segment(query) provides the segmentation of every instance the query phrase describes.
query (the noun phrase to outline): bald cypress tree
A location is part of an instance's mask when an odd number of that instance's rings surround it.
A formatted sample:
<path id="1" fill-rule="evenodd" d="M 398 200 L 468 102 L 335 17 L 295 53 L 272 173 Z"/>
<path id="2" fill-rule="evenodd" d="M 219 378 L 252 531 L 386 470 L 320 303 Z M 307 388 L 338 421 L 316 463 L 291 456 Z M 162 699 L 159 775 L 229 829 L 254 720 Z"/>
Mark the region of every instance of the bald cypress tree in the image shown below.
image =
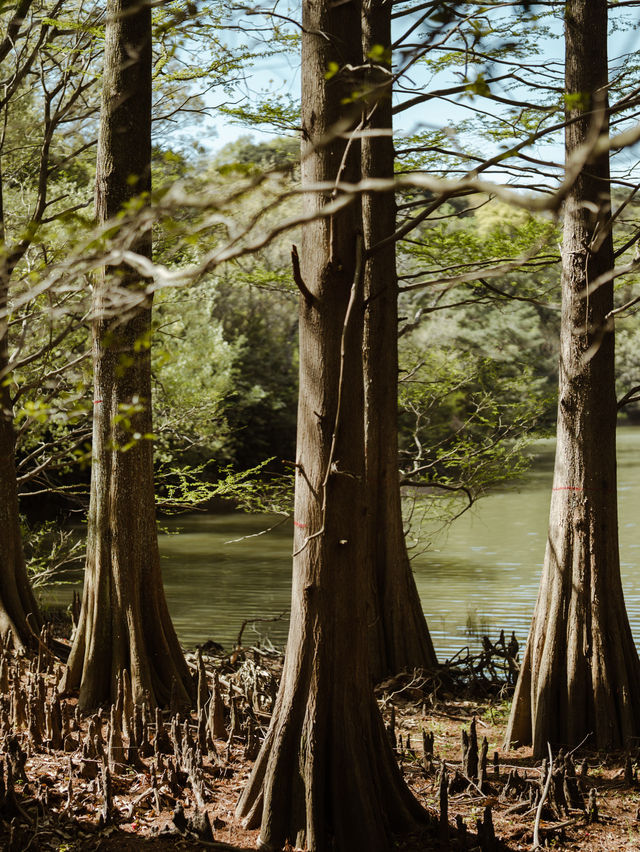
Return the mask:
<path id="1" fill-rule="evenodd" d="M 394 190 L 368 192 L 363 195 L 363 228 L 366 250 L 364 273 L 365 320 L 364 338 L 365 437 L 367 499 L 368 503 L 368 550 L 373 572 L 370 616 L 372 675 L 377 682 L 387 675 L 420 667 L 432 667 L 438 664 L 412 571 L 405 542 L 398 469 L 398 286 L 396 268 L 396 207 Z M 392 134 L 391 5 L 383 0 L 363 0 L 363 44 L 365 57 L 369 57 L 366 85 L 365 132 L 362 141 L 362 178 L 392 179 L 394 174 L 394 150 Z"/>
<path id="2" fill-rule="evenodd" d="M 412 827 L 425 816 L 405 785 L 388 742 L 373 693 L 370 673 L 366 601 L 371 579 L 371 563 L 366 557 L 367 530 L 364 445 L 363 336 L 363 256 L 361 210 L 358 200 L 328 190 L 314 191 L 316 184 L 333 185 L 338 181 L 357 182 L 360 176 L 360 144 L 347 132 L 354 127 L 354 93 L 360 86 L 352 71 L 362 65 L 360 4 L 338 4 L 305 0 L 303 7 L 302 66 L 302 178 L 309 221 L 304 226 L 298 283 L 304 294 L 300 298 L 300 383 L 296 463 L 295 528 L 291 622 L 281 685 L 269 730 L 237 809 L 249 827 L 260 825 L 260 848 L 279 850 L 287 841 L 316 852 L 333 849 L 365 849 L 375 852 L 390 849 L 391 833 Z M 328 215 L 327 204 L 345 204 Z"/>
<path id="3" fill-rule="evenodd" d="M 619 748 L 640 735 L 640 665 L 626 614 L 620 577 L 616 471 L 616 403 L 614 383 L 614 332 L 607 319 L 613 307 L 613 283 L 609 274 L 614 266 L 611 213 L 609 151 L 586 162 L 566 199 L 562 253 L 562 301 L 556 458 L 547 546 L 539 594 L 506 735 L 507 742 L 532 743 L 535 755 L 544 756 L 548 743 L 574 746 L 586 738 L 595 749 Z M 600 138 L 607 138 L 607 0 L 570 0 L 565 9 L 566 160 L 570 164 L 594 138 L 594 129 L 601 125 Z"/>
<path id="4" fill-rule="evenodd" d="M 10 377 L 8 338 L 8 278 L 3 261 L 0 265 L 0 636 L 5 638 L 10 630 L 16 649 L 23 650 L 35 641 L 34 632 L 40 629 L 42 622 L 39 610 L 28 579 L 23 552 L 19 516 L 18 491 L 15 462 L 15 440 Z M 2 231 L 2 198 L 0 189 L 0 227 Z"/>
<path id="5" fill-rule="evenodd" d="M 79 703 L 83 711 L 115 699 L 117 677 L 125 668 L 130 674 L 134 701 L 167 704 L 174 684 L 178 701 L 190 701 L 194 686 L 169 615 L 161 578 L 155 518 L 151 408 L 151 366 L 150 362 L 151 298 L 145 291 L 145 282 L 128 268 L 107 268 L 94 290 L 93 314 L 94 411 L 91 486 L 85 579 L 80 619 L 62 688 L 79 691 Z M 110 222 L 129 203 L 151 191 L 151 6 L 138 0 L 109 0 L 107 7 L 102 104 L 97 158 L 96 205 L 98 223 Z M 147 230 L 135 240 L 134 250 L 151 258 L 151 233 Z"/>
<path id="6" fill-rule="evenodd" d="M 9 288 L 12 271 L 21 255 L 12 250 L 6 239 L 3 185 L 3 175 L 0 169 L 0 636 L 5 638 L 10 630 L 16 649 L 23 650 L 35 641 L 34 632 L 43 625 L 40 612 L 28 579 L 23 552 L 19 516 L 18 490 L 15 459 L 15 438 L 9 352 Z M 4 61 L 13 49 L 17 39 L 21 36 L 32 0 L 23 0 L 15 8 L 0 41 L 0 62 Z"/>

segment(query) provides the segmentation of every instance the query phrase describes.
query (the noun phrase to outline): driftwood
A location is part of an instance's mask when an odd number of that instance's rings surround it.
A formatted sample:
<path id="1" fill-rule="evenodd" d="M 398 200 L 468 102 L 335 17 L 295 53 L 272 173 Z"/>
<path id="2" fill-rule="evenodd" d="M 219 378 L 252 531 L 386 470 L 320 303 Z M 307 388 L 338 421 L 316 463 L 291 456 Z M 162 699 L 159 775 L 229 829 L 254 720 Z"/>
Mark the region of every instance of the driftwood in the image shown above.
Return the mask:
<path id="1" fill-rule="evenodd" d="M 287 617 L 289 613 L 286 611 L 278 615 L 270 617 L 254 617 L 243 620 L 236 641 L 236 649 L 242 648 L 242 640 L 245 628 L 250 624 L 261 623 L 268 623 L 281 621 Z"/>
<path id="2" fill-rule="evenodd" d="M 507 644 L 502 631 L 496 643 L 484 636 L 482 650 L 474 653 L 466 646 L 449 660 L 433 669 L 423 669 L 419 668 L 401 673 L 378 684 L 375 689 L 377 697 L 386 705 L 395 701 L 402 700 L 422 706 L 425 713 L 445 694 L 467 695 L 485 698 L 494 696 L 501 700 L 513 690 L 519 670 L 517 639 L 513 635 Z"/>

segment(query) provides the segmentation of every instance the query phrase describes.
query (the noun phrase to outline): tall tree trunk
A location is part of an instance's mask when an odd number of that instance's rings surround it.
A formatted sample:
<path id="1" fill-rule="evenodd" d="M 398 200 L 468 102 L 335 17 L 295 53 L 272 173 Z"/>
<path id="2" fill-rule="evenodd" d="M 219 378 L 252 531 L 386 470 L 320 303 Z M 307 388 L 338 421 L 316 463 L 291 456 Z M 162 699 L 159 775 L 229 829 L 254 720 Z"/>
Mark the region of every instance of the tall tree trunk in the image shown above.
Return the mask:
<path id="1" fill-rule="evenodd" d="M 150 362 L 151 298 L 144 295 L 144 283 L 127 269 L 108 269 L 95 290 L 93 340 L 94 386 L 93 456 L 86 568 L 81 616 L 62 687 L 68 691 L 79 689 L 79 704 L 83 711 L 115 699 L 117 676 L 124 668 L 130 672 L 134 701 L 167 704 L 175 681 L 177 699 L 188 702 L 194 687 L 168 612 L 161 577 L 155 517 L 151 423 L 151 377 Z M 96 203 L 98 222 L 112 220 L 128 201 L 151 190 L 151 7 L 136 0 L 110 0 L 107 7 L 102 108 L 97 160 Z M 139 306 L 124 310 L 124 316 L 116 317 L 118 293 L 139 298 Z M 148 230 L 133 247 L 141 254 L 151 257 L 151 234 Z"/>
<path id="2" fill-rule="evenodd" d="M 35 642 L 34 631 L 41 627 L 42 619 L 27 576 L 23 553 L 19 517 L 18 491 L 15 462 L 15 440 L 10 382 L 8 319 L 9 276 L 6 270 L 6 255 L 0 261 L 0 636 L 4 638 L 11 629 L 15 648 L 21 651 Z M 5 242 L 2 179 L 0 174 L 0 250 L 4 252 Z"/>
<path id="3" fill-rule="evenodd" d="M 286 840 L 315 852 L 333 849 L 388 850 L 390 832 L 404 830 L 425 816 L 401 778 L 373 695 L 369 668 L 365 602 L 371 574 L 365 555 L 366 519 L 364 476 L 364 418 L 362 365 L 363 311 L 360 205 L 354 199 L 349 206 L 329 217 L 315 219 L 304 226 L 299 284 L 305 293 L 300 302 L 300 391 L 298 417 L 294 555 L 291 621 L 282 681 L 271 724 L 237 811 L 249 827 L 261 823 L 259 849 L 281 849 Z M 359 180 L 359 144 L 344 140 L 350 125 L 345 104 L 360 86 L 347 69 L 361 67 L 359 3 L 332 3 L 328 0 L 304 0 L 303 11 L 302 62 L 302 184 Z M 306 192 L 306 213 L 320 215 L 335 194 Z M 330 75 L 334 62 L 342 70 Z"/>
<path id="4" fill-rule="evenodd" d="M 548 540 L 538 599 L 507 731 L 507 742 L 532 743 L 536 756 L 545 754 L 547 742 L 573 746 L 588 737 L 588 745 L 600 749 L 620 747 L 640 734 L 640 667 L 625 608 L 619 569 L 615 434 L 616 404 L 614 385 L 614 333 L 607 325 L 607 316 L 613 306 L 613 285 L 610 281 L 588 289 L 613 267 L 608 153 L 584 166 L 566 202 L 562 255 L 562 306 L 557 446 Z M 567 163 L 573 162 L 579 147 L 590 140 L 606 108 L 607 66 L 607 0 L 569 0 L 565 11 L 567 119 L 574 121 L 567 125 L 565 139 Z M 605 117 L 601 133 L 608 133 Z"/>
<path id="5" fill-rule="evenodd" d="M 371 668 L 375 681 L 403 670 L 438 665 L 406 549 L 398 474 L 397 410 L 398 406 L 398 295 L 395 242 L 391 241 L 377 250 L 373 247 L 394 234 L 396 219 L 395 192 L 366 192 L 363 197 L 363 229 L 367 254 L 364 275 L 366 305 L 364 339 L 365 427 L 366 474 L 369 521 L 368 549 L 373 563 L 372 609 L 369 615 L 371 627 Z M 391 4 L 382 0 L 365 0 L 363 11 L 363 42 L 365 56 L 372 56 L 367 83 L 368 94 L 366 130 L 372 131 L 362 139 L 362 178 L 394 178 L 394 151 L 392 135 L 391 68 Z M 381 46 L 385 53 L 373 49 Z"/>

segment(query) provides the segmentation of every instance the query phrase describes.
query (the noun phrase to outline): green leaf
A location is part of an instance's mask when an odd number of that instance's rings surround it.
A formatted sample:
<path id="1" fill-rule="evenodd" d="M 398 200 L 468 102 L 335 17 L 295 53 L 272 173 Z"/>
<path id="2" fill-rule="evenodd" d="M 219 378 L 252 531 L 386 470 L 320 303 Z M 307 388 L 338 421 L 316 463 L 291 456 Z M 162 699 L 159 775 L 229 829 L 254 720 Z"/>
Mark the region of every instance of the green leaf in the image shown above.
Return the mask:
<path id="1" fill-rule="evenodd" d="M 328 68 L 325 74 L 325 79 L 329 80 L 333 77 L 338 73 L 340 69 L 340 65 L 334 61 L 330 61 L 328 64 Z"/>

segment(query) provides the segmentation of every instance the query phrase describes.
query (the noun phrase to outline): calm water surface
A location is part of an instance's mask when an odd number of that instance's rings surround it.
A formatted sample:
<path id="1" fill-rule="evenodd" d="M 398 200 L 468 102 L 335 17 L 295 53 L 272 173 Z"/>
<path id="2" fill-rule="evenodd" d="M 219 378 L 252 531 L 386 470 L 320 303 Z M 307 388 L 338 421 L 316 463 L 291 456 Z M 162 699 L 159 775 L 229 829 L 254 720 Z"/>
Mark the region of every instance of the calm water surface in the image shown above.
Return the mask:
<path id="1" fill-rule="evenodd" d="M 414 561 L 417 583 L 436 649 L 444 656 L 458 650 L 471 630 L 494 633 L 502 628 L 515 631 L 518 641 L 525 642 L 537 594 L 545 548 L 554 459 L 554 440 L 537 445 L 538 454 L 530 471 L 517 489 L 511 488 L 492 494 L 453 524 L 448 534 L 439 538 L 430 552 Z M 625 428 L 618 430 L 618 486 L 621 569 L 626 602 L 636 643 L 640 643 L 640 537 L 638 527 L 640 512 L 640 430 Z"/>
<path id="2" fill-rule="evenodd" d="M 553 462 L 553 442 L 539 444 L 533 468 L 519 485 L 490 495 L 455 522 L 447 532 L 437 535 L 430 550 L 415 557 L 413 563 L 417 584 L 437 652 L 443 658 L 451 655 L 482 632 L 515 631 L 519 641 L 525 641 L 535 601 L 545 546 Z M 197 515 L 175 519 L 163 525 L 181 534 L 160 536 L 164 583 L 171 613 L 181 641 L 187 647 L 211 638 L 228 647 L 233 645 L 243 619 L 275 616 L 290 608 L 291 530 L 290 522 L 265 535 L 246 538 L 272 524 L 272 517 L 239 515 Z M 637 530 L 640 513 L 640 429 L 624 428 L 618 434 L 620 534 L 623 584 L 635 641 L 640 644 L 640 537 Z M 276 645 L 285 643 L 287 621 L 273 623 L 258 623 L 245 629 L 244 642 L 267 635 Z M 67 602 L 71 595 L 68 588 L 51 590 L 45 597 Z"/>

